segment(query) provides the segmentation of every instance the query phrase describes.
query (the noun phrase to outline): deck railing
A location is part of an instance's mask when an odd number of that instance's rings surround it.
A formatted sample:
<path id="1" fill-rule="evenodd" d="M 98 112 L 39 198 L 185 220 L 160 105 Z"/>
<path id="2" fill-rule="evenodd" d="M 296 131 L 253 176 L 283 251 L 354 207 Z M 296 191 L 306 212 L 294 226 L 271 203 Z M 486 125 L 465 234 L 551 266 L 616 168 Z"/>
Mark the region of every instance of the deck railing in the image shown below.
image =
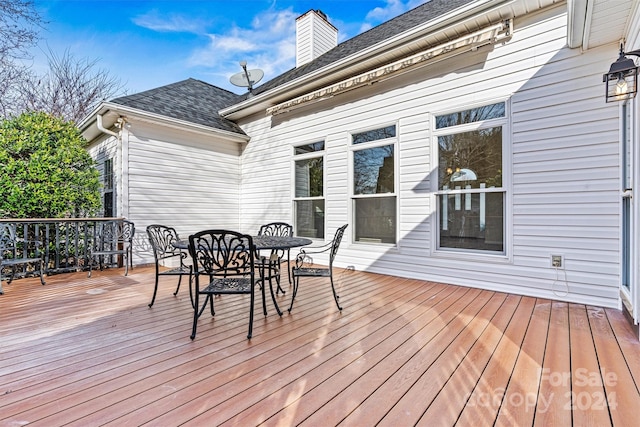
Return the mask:
<path id="1" fill-rule="evenodd" d="M 34 242 L 38 242 L 37 246 L 44 258 L 46 274 L 51 274 L 83 270 L 88 267 L 90 253 L 95 244 L 97 232 L 105 221 L 122 221 L 124 218 L 72 218 L 70 219 L 0 219 L 0 224 L 16 224 L 16 238 L 20 243 L 11 258 L 27 258 L 33 256 L 36 251 L 36 246 Z M 27 268 L 23 266 L 22 271 L 16 271 L 16 278 L 28 274 Z M 115 263 L 119 260 L 112 260 L 110 262 Z"/>

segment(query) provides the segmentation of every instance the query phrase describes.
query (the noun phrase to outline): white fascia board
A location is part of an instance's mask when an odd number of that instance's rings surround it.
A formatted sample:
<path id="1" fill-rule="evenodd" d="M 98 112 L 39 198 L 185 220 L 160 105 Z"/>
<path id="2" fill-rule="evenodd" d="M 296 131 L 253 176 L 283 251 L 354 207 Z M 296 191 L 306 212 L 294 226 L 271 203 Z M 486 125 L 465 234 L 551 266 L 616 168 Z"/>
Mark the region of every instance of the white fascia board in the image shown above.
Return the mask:
<path id="1" fill-rule="evenodd" d="M 310 90 L 309 86 L 317 84 L 318 80 L 353 65 L 359 65 L 365 60 L 403 44 L 409 39 L 435 34 L 442 31 L 452 25 L 484 12 L 488 9 L 501 5 L 517 2 L 517 0 L 480 0 L 466 5 L 447 14 L 390 38 L 348 57 L 330 64 L 259 95 L 251 97 L 240 103 L 218 111 L 221 116 L 232 120 L 236 120 L 272 106 L 289 98 L 294 94 L 301 94 Z"/>
<path id="2" fill-rule="evenodd" d="M 177 119 L 154 113 L 129 107 L 114 103 L 106 102 L 100 105 L 88 118 L 83 121 L 79 127 L 84 135 L 89 132 L 92 127 L 97 129 L 96 118 L 97 114 L 102 114 L 112 120 L 105 120 L 105 126 L 112 126 L 119 117 L 133 116 L 137 120 L 148 123 L 161 125 L 181 130 L 185 130 L 219 138 L 230 142 L 245 143 L 251 140 L 249 136 L 239 134 L 184 120 Z M 86 139 L 90 139 L 85 136 Z"/>

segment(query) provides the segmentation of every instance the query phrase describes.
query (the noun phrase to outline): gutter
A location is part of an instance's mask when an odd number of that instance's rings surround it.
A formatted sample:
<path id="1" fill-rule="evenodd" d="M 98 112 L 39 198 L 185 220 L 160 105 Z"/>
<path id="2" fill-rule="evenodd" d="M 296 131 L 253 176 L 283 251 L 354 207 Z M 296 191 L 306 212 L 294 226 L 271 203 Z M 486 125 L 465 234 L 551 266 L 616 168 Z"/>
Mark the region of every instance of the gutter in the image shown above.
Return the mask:
<path id="1" fill-rule="evenodd" d="M 97 119 L 97 128 L 104 133 L 111 135 L 119 139 L 120 135 L 119 133 L 118 133 L 105 128 L 103 125 L 103 117 L 100 113 L 96 115 Z"/>
<path id="2" fill-rule="evenodd" d="M 136 120 L 154 124 L 161 123 L 166 126 L 178 129 L 186 129 L 192 132 L 196 132 L 209 135 L 214 134 L 219 138 L 232 142 L 245 143 L 251 140 L 249 136 L 226 130 L 219 129 L 209 126 L 173 118 L 159 114 L 122 105 L 109 102 L 103 102 L 96 110 L 80 123 L 79 128 L 82 134 L 89 140 L 94 138 L 98 135 L 92 133 L 90 137 L 86 135 L 92 129 L 96 129 L 103 133 L 119 138 L 120 134 L 106 128 L 104 124 L 104 119 L 106 115 L 108 120 L 111 115 L 124 118 L 130 116 Z M 92 119 L 95 115 L 95 126 Z"/>

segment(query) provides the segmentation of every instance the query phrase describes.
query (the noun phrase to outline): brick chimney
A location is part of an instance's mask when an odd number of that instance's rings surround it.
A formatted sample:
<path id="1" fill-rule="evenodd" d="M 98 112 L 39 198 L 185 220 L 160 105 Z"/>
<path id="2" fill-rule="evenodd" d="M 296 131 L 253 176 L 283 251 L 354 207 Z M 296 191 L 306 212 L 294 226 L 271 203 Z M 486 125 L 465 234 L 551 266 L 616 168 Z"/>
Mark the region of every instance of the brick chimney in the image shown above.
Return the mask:
<path id="1" fill-rule="evenodd" d="M 329 23 L 326 15 L 321 10 L 310 10 L 296 19 L 296 67 L 299 67 L 313 60 L 338 45 L 337 44 L 338 31 L 333 25 Z"/>

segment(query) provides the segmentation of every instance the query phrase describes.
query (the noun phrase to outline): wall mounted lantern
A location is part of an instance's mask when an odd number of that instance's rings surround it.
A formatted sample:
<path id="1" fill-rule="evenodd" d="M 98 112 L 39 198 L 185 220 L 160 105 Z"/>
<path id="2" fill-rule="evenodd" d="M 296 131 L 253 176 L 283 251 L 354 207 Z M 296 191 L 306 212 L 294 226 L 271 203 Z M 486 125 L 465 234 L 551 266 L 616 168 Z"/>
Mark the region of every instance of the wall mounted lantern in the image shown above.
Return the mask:
<path id="1" fill-rule="evenodd" d="M 640 56 L 640 49 L 625 53 L 621 44 L 618 60 L 612 64 L 608 73 L 603 75 L 603 81 L 606 85 L 606 102 L 621 101 L 635 97 L 637 93 L 637 88 L 638 68 L 632 59 L 625 57 L 628 55 Z"/>

